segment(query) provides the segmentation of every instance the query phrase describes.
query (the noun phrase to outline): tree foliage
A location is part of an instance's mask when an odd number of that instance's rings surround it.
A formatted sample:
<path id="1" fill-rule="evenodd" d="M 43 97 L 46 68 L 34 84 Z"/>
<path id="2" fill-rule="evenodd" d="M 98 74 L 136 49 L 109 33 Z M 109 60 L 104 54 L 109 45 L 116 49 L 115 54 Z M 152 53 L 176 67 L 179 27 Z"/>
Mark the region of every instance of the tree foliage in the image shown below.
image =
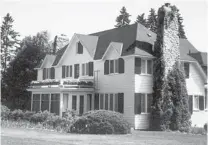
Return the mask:
<path id="1" fill-rule="evenodd" d="M 183 23 L 183 19 L 180 13 L 178 13 L 178 17 L 179 31 L 179 38 L 187 39 L 187 37 L 186 37 Z"/>
<path id="2" fill-rule="evenodd" d="M 146 23 L 147 29 L 148 27 L 151 31 L 156 33 L 157 31 L 157 16 L 155 12 L 155 9 L 151 8 L 149 12 L 151 13 L 148 15 L 147 24 Z"/>
<path id="3" fill-rule="evenodd" d="M 189 131 L 191 123 L 190 120 L 190 114 L 188 110 L 188 96 L 186 88 L 186 84 L 184 70 L 180 66 L 180 60 L 176 61 L 172 69 L 165 78 L 165 65 L 163 59 L 163 55 L 172 55 L 170 54 L 163 54 L 163 45 L 164 33 L 163 29 L 167 28 L 168 23 L 165 23 L 167 19 L 165 15 L 163 7 L 158 10 L 158 22 L 157 37 L 155 45 L 155 54 L 156 58 L 154 62 L 153 81 L 153 92 L 152 113 L 151 128 L 154 130 L 172 130 Z M 175 12 L 176 8 L 175 6 L 171 6 L 171 10 L 170 14 Z M 170 17 L 175 15 L 169 15 Z M 173 38 L 176 39 L 178 38 Z"/>
<path id="4" fill-rule="evenodd" d="M 128 25 L 129 25 L 130 21 L 129 17 L 131 16 L 127 11 L 125 7 L 122 7 L 121 11 L 120 9 L 120 14 L 116 19 L 117 25 L 116 23 L 115 27 L 122 27 Z"/>
<path id="5" fill-rule="evenodd" d="M 139 23 L 145 26 L 146 27 L 147 27 L 147 23 L 145 18 L 144 17 L 145 14 L 143 12 L 142 14 L 137 16 L 136 23 Z"/>
<path id="6" fill-rule="evenodd" d="M 20 45 L 21 46 L 21 50 L 14 59 L 14 60 L 10 62 L 8 69 L 7 67 L 7 72 L 3 74 L 3 76 L 2 80 L 5 84 L 2 84 L 2 98 L 3 104 L 6 104 L 9 108 L 14 109 L 28 109 L 30 101 L 29 102 L 30 97 L 30 93 L 26 90 L 32 80 L 35 80 L 37 77 L 37 73 L 34 69 L 43 59 L 46 53 L 50 50 L 48 46 L 49 46 L 47 34 L 47 32 L 42 32 L 40 33 L 39 33 L 35 36 L 31 36 L 25 37 L 22 41 Z"/>
<path id="7" fill-rule="evenodd" d="M 18 41 L 19 33 L 14 30 L 13 27 L 13 23 L 14 21 L 12 17 L 8 12 L 7 14 L 3 19 L 3 21 L 1 27 L 1 72 L 5 72 L 6 69 L 9 63 L 14 57 L 16 54 L 17 49 L 19 45 L 19 39 Z"/>

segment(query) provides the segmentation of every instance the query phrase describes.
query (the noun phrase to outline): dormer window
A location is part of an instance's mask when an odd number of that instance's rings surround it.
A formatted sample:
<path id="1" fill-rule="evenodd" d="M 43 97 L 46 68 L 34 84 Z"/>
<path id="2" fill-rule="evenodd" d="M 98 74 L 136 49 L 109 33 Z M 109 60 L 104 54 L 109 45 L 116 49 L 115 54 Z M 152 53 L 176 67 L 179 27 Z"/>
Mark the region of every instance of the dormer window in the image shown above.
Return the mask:
<path id="1" fill-rule="evenodd" d="M 77 54 L 83 54 L 83 46 L 79 41 L 77 44 Z"/>

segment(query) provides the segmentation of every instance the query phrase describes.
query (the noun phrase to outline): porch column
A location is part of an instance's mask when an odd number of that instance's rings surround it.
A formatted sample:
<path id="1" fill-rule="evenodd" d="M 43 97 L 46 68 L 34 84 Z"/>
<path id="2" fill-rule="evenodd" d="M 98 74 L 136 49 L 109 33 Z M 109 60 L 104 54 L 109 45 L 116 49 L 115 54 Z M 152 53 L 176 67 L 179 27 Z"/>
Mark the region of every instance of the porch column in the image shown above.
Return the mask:
<path id="1" fill-rule="evenodd" d="M 60 93 L 60 109 L 59 116 L 62 117 L 63 105 L 63 93 Z"/>
<path id="2" fill-rule="evenodd" d="M 33 92 L 31 95 L 31 112 L 33 108 Z"/>
<path id="3" fill-rule="evenodd" d="M 84 96 L 84 112 L 83 110 L 84 113 L 88 111 L 88 101 L 87 103 L 88 99 L 88 95 L 86 93 Z"/>
<path id="4" fill-rule="evenodd" d="M 71 110 L 72 110 L 72 94 L 69 93 L 68 104 L 68 109 Z"/>

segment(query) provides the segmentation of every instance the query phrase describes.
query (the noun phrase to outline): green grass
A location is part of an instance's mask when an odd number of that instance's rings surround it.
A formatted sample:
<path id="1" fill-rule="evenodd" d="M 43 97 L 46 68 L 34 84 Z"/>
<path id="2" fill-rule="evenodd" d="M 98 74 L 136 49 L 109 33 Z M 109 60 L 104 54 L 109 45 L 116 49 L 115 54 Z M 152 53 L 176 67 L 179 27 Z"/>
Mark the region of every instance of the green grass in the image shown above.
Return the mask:
<path id="1" fill-rule="evenodd" d="M 63 133 L 59 133 L 50 131 L 33 129 L 13 128 L 8 128 L 2 127 L 1 138 L 2 144 L 7 145 L 13 144 L 18 145 L 25 145 L 29 144 L 34 145 L 206 145 L 206 135 L 201 135 L 185 134 L 177 132 L 164 132 L 142 131 L 133 131 L 132 134 L 122 135 L 91 135 Z"/>

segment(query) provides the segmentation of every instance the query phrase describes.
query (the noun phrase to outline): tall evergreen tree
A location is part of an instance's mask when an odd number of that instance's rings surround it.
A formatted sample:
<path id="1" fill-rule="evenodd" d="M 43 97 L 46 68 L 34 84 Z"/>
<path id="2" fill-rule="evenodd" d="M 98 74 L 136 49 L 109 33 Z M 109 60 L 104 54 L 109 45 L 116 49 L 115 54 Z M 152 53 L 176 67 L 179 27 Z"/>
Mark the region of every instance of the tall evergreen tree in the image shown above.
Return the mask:
<path id="1" fill-rule="evenodd" d="M 122 7 L 121 11 L 120 9 L 120 14 L 116 19 L 117 25 L 116 23 L 115 27 L 122 27 L 128 25 L 129 25 L 130 21 L 129 17 L 131 16 L 127 11 L 125 7 Z"/>
<path id="2" fill-rule="evenodd" d="M 13 27 L 13 23 L 14 21 L 12 17 L 8 12 L 7 14 L 3 19 L 2 25 L 1 28 L 1 73 L 5 71 L 9 63 L 14 57 L 16 54 L 16 50 L 19 45 L 19 41 L 20 43 L 19 39 L 18 41 L 19 33 L 14 30 Z"/>
<path id="3" fill-rule="evenodd" d="M 147 24 L 146 19 L 144 17 L 145 14 L 143 12 L 142 14 L 137 16 L 136 23 L 139 23 L 145 26 L 146 28 Z"/>
<path id="4" fill-rule="evenodd" d="M 2 103 L 8 106 L 9 108 L 14 109 L 24 109 L 28 108 L 30 101 L 29 102 L 30 97 L 30 93 L 26 90 L 32 80 L 35 80 L 37 77 L 37 73 L 34 69 L 43 59 L 45 55 L 49 49 L 48 46 L 49 46 L 48 39 L 46 32 L 42 32 L 40 33 L 39 33 L 35 36 L 31 36 L 25 37 L 22 41 L 20 45 L 21 46 L 21 50 L 17 55 L 10 63 L 8 68 L 7 69 L 6 73 L 3 74 L 3 76 L 2 80 L 4 81 L 4 85 L 2 87 Z"/>
<path id="5" fill-rule="evenodd" d="M 150 11 L 149 10 L 150 14 L 148 15 L 147 22 L 147 26 L 146 24 L 147 28 L 148 28 L 153 32 L 155 32 L 156 34 L 157 30 L 157 16 L 154 9 L 152 7 Z"/>
<path id="6" fill-rule="evenodd" d="M 187 39 L 186 34 L 185 36 L 184 25 L 181 23 L 183 23 L 183 19 L 180 13 L 178 13 L 178 18 L 179 28 L 178 32 L 179 30 L 179 38 Z M 178 11 L 179 11 L 179 10 L 178 9 Z"/>

